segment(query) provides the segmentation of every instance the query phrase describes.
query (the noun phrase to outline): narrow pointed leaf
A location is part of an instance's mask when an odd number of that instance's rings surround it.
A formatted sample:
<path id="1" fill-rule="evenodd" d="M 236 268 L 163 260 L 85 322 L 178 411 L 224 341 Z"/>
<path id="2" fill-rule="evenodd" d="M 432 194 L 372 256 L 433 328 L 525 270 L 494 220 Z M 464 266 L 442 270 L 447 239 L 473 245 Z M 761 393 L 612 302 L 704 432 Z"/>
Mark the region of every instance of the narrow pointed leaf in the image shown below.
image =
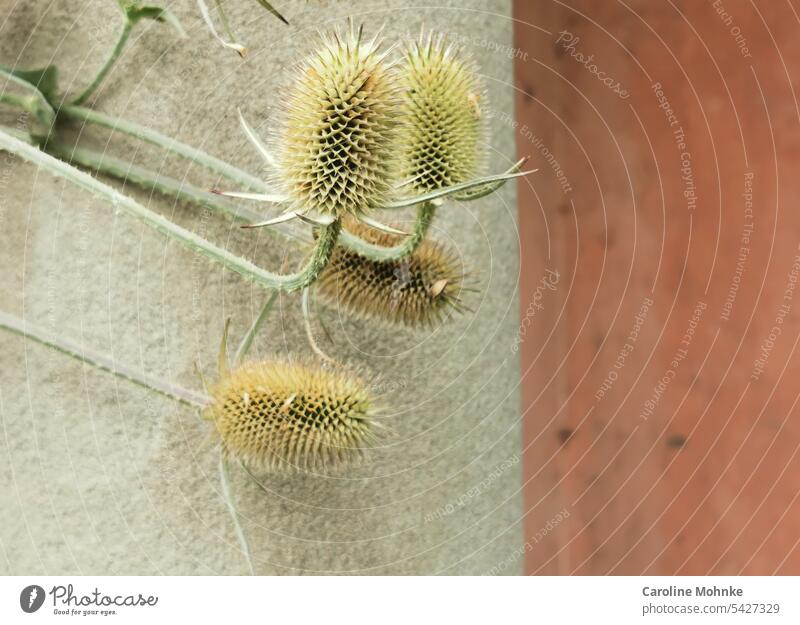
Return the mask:
<path id="1" fill-rule="evenodd" d="M 505 172 L 500 174 L 479 178 L 466 182 L 440 189 L 414 197 L 397 200 L 386 205 L 384 208 L 400 208 L 414 205 L 444 197 L 458 192 L 465 191 L 478 187 L 482 187 L 488 184 L 498 182 L 505 183 L 507 180 L 528 175 L 538 170 L 533 170 L 520 172 L 514 170 L 518 168 L 520 164 L 516 164 Z"/>
<path id="2" fill-rule="evenodd" d="M 335 217 L 329 215 L 323 216 L 312 216 L 298 212 L 296 214 L 298 219 L 302 221 L 311 225 L 318 226 L 327 226 L 331 224 L 335 221 Z"/>
<path id="3" fill-rule="evenodd" d="M 287 25 L 290 23 L 271 5 L 271 3 L 266 0 L 257 0 L 258 3 L 268 11 Z"/>
<path id="4" fill-rule="evenodd" d="M 210 191 L 216 195 L 241 199 L 251 200 L 265 202 L 278 203 L 285 202 L 287 198 L 283 195 L 232 191 L 225 191 L 214 189 Z"/>
<path id="5" fill-rule="evenodd" d="M 237 110 L 239 117 L 240 123 L 248 138 L 270 166 L 275 167 L 276 163 L 275 159 L 252 128 L 249 125 L 244 118 L 240 110 Z"/>
<path id="6" fill-rule="evenodd" d="M 362 223 L 370 227 L 387 233 L 400 235 L 409 236 L 407 232 L 391 227 L 365 215 L 360 215 L 357 219 Z"/>
<path id="7" fill-rule="evenodd" d="M 227 353 L 227 346 L 230 322 L 230 318 L 227 318 L 225 323 L 218 354 L 218 374 L 221 379 L 229 372 Z"/>
<path id="8" fill-rule="evenodd" d="M 288 211 L 275 218 L 261 222 L 252 224 L 247 224 L 240 227 L 245 228 L 257 228 L 271 226 L 273 225 L 290 221 L 299 217 L 298 213 L 294 211 Z"/>
<path id="9" fill-rule="evenodd" d="M 251 552 L 245 533 L 240 522 L 236 505 L 230 485 L 230 480 L 224 452 L 220 447 L 219 470 L 220 482 L 225 503 L 233 522 L 235 531 L 243 554 L 247 563 L 250 575 L 256 575 Z"/>
<path id="10" fill-rule="evenodd" d="M 451 196 L 458 201 L 473 201 L 489 195 L 495 192 L 505 184 L 506 180 L 500 180 L 495 182 L 487 184 L 483 186 L 475 187 L 464 192 L 455 193 Z M 523 158 L 516 163 L 508 173 L 513 173 L 518 172 L 527 159 Z"/>
<path id="11" fill-rule="evenodd" d="M 314 352 L 320 359 L 338 365 L 337 361 L 328 355 L 321 349 L 314 336 L 313 329 L 311 323 L 310 300 L 310 288 L 306 287 L 302 292 L 301 305 L 306 335 L 310 346 Z"/>

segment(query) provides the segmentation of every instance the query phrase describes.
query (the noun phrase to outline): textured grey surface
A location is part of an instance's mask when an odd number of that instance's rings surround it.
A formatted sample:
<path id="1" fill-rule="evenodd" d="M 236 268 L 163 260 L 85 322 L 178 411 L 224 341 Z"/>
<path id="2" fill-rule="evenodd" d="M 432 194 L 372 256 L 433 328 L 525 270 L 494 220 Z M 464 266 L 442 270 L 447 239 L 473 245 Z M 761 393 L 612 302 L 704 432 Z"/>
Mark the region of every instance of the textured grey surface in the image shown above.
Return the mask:
<path id="1" fill-rule="evenodd" d="M 360 468 L 337 478 L 312 476 L 264 477 L 268 495 L 235 470 L 232 481 L 260 573 L 480 574 L 503 562 L 505 574 L 521 572 L 518 363 L 512 347 L 517 325 L 517 237 L 513 187 L 509 184 L 501 193 L 470 205 L 446 205 L 433 228 L 460 250 L 480 289 L 468 302 L 475 311 L 429 333 L 401 330 L 345 319 L 332 309 L 320 310 L 336 340 L 332 353 L 380 374 L 381 401 L 391 433 Z M 216 447 L 211 426 L 189 410 L 19 338 L 0 333 L 0 574 L 239 574 L 247 572 L 219 488 Z M 232 338 L 237 341 L 265 298 L 263 291 L 139 225 L 101 201 L 0 152 L 0 307 L 185 386 L 198 388 L 194 361 L 211 377 L 224 318 L 232 317 Z M 256 172 L 260 162 L 237 128 L 237 106 L 257 125 L 268 124 L 292 62 L 309 49 L 315 29 L 325 23 L 339 24 L 355 3 L 284 1 L 294 26 L 284 28 L 252 2 L 228 2 L 230 18 L 252 50 L 246 61 L 214 44 L 200 22 L 193 1 L 171 3 L 192 37 L 176 42 L 164 26 L 142 26 L 93 105 L 99 110 L 150 125 Z M 95 0 L 6 2 L 0 10 L 0 63 L 33 67 L 57 59 L 62 71 L 62 87 L 75 93 L 94 71 L 118 28 L 113 3 Z M 409 3 L 359 0 L 357 18 L 373 33 L 385 21 L 388 38 L 418 33 L 421 25 L 445 30 L 467 41 L 488 81 L 492 108 L 512 114 L 511 63 L 503 48 L 512 42 L 509 1 L 442 1 L 437 8 L 402 8 Z M 131 190 L 138 199 L 226 246 L 252 256 L 264 267 L 280 266 L 285 246 L 263 233 L 245 234 L 220 217 Z M 254 347 L 257 355 L 310 352 L 301 331 L 298 296 L 288 295 Z M 113 153 L 158 167 L 208 187 L 217 181 L 197 168 L 162 159 L 149 148 L 115 134 L 109 145 Z M 505 168 L 514 156 L 512 129 L 497 116 L 492 122 L 489 160 L 493 169 Z M 107 134 L 86 128 L 88 142 L 105 149 Z"/>

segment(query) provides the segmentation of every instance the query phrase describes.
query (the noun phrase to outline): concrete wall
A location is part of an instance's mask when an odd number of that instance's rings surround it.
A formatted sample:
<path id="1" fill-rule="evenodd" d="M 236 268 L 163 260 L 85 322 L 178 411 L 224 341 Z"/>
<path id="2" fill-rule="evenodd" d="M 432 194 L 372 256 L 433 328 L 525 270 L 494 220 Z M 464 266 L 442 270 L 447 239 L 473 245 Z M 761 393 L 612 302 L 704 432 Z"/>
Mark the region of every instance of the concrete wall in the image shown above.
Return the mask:
<path id="1" fill-rule="evenodd" d="M 518 247 L 513 184 L 498 194 L 468 206 L 447 205 L 434 225 L 435 235 L 452 241 L 474 272 L 480 291 L 468 302 L 475 311 L 431 332 L 415 332 L 355 322 L 330 309 L 321 311 L 337 342 L 332 352 L 382 375 L 386 391 L 381 399 L 392 433 L 366 464 L 340 479 L 303 476 L 263 479 L 269 495 L 234 470 L 233 484 L 260 573 L 519 573 L 521 568 L 518 360 L 513 347 L 518 325 Z M 247 572 L 218 486 L 216 443 L 209 424 L 189 410 L 19 338 L 0 333 L 0 574 L 238 574 Z M 232 316 L 232 339 L 237 341 L 263 302 L 265 292 L 155 234 L 104 203 L 6 154 L 0 154 L 0 307 L 187 387 L 199 388 L 194 362 L 211 377 L 224 318 Z M 172 3 L 191 37 L 177 42 L 166 27 L 148 24 L 138 29 L 119 66 L 107 80 L 94 106 L 100 110 L 146 124 L 256 172 L 261 163 L 238 129 L 237 106 L 258 126 L 269 122 L 288 68 L 308 47 L 318 25 L 341 22 L 353 2 L 282 2 L 294 26 L 285 28 L 251 1 L 228 2 L 231 21 L 252 49 L 246 61 L 215 45 L 199 20 L 193 1 Z M 509 1 L 444 1 L 435 9 L 403 9 L 404 2 L 361 1 L 356 16 L 371 33 L 385 22 L 388 36 L 418 32 L 422 24 L 462 36 L 479 60 L 496 110 L 489 149 L 493 171 L 514 161 L 510 43 Z M 112 2 L 79 0 L 35 1 L 5 5 L 0 13 L 0 63 L 32 67 L 56 60 L 62 69 L 62 88 L 75 93 L 94 73 L 119 28 Z M 130 189 L 136 198 L 223 245 L 254 257 L 263 267 L 276 268 L 282 263 L 286 246 L 262 232 L 245 234 L 223 218 Z M 217 180 L 195 167 L 165 159 L 138 143 L 91 128 L 84 132 L 88 144 L 211 187 Z M 257 355 L 310 353 L 301 331 L 298 296 L 281 297 L 280 310 L 254 346 Z M 19 119 L 5 114 L 2 122 L 14 125 Z"/>

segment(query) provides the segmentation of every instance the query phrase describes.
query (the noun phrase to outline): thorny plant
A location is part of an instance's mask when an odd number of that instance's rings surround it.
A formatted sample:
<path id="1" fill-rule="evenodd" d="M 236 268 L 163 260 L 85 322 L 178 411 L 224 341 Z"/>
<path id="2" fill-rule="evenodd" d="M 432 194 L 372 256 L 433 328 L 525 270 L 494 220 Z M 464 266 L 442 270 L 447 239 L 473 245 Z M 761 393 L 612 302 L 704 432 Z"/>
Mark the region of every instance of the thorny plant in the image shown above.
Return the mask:
<path id="1" fill-rule="evenodd" d="M 441 37 L 429 35 L 405 47 L 401 58 L 393 61 L 379 34 L 367 41 L 359 27 L 323 36 L 319 48 L 295 69 L 279 131 L 265 143 L 240 114 L 241 127 L 272 173 L 267 182 L 204 152 L 148 128 L 83 106 L 107 77 L 137 23 L 146 18 L 168 23 L 184 34 L 175 17 L 161 8 L 120 1 L 125 21 L 120 39 L 94 79 L 76 98 L 59 92 L 57 67 L 29 70 L 0 67 L 6 83 L 0 94 L 0 102 L 25 111 L 32 121 L 26 132 L 0 126 L 0 147 L 105 199 L 153 229 L 272 291 L 259 315 L 242 340 L 231 363 L 227 356 L 227 325 L 220 350 L 217 382 L 198 393 L 173 386 L 0 311 L 0 326 L 202 411 L 213 422 L 220 439 L 220 478 L 236 531 L 252 573 L 252 560 L 228 484 L 227 462 L 235 461 L 255 480 L 252 470 L 321 470 L 343 467 L 360 457 L 376 434 L 375 401 L 358 375 L 326 355 L 315 342 L 309 318 L 309 287 L 318 283 L 321 296 L 355 315 L 416 327 L 431 325 L 449 310 L 461 310 L 462 275 L 448 247 L 426 237 L 432 221 L 445 200 L 472 201 L 494 192 L 509 179 L 529 173 L 520 171 L 524 159 L 499 175 L 480 176 L 485 125 L 481 109 L 485 93 L 473 65 Z M 268 227 L 283 235 L 280 225 L 293 220 L 310 225 L 311 236 L 299 240 L 311 250 L 301 270 L 287 275 L 271 273 L 187 230 L 88 173 L 94 172 L 216 211 L 243 223 L 244 228 Z M 64 131 L 73 123 L 92 124 L 129 135 L 198 164 L 243 189 L 210 193 L 184 182 L 63 140 Z M 247 362 L 244 358 L 280 291 L 302 290 L 302 309 L 311 349 L 332 368 L 279 361 Z M 416 206 L 416 217 L 409 233 L 381 222 L 373 215 L 384 210 Z M 231 204 L 232 200 L 266 202 L 284 208 L 277 217 L 265 218 L 260 212 Z"/>

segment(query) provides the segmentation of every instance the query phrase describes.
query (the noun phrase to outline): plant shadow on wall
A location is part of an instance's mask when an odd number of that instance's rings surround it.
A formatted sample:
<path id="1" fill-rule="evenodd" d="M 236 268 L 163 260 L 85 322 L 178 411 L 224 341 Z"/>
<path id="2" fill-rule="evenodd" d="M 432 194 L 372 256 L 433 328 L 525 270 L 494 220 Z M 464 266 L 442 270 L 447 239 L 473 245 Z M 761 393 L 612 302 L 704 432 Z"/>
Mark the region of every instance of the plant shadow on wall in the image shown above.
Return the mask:
<path id="1" fill-rule="evenodd" d="M 452 249 L 427 234 L 436 214 L 449 199 L 465 203 L 493 193 L 509 179 L 529 173 L 520 171 L 523 160 L 501 174 L 483 176 L 482 146 L 486 129 L 480 103 L 486 96 L 475 67 L 457 46 L 432 33 L 387 49 L 380 34 L 369 38 L 355 25 L 322 35 L 313 52 L 292 71 L 278 132 L 265 142 L 240 114 L 241 128 L 271 171 L 266 181 L 211 155 L 138 124 L 84 106 L 115 63 L 131 29 L 144 18 L 168 22 L 182 32 L 175 19 L 161 8 L 123 3 L 123 35 L 97 76 L 75 97 L 59 92 L 57 68 L 21 69 L 0 66 L 5 83 L 0 94 L 0 104 L 25 112 L 30 123 L 26 129 L 0 127 L 1 148 L 108 201 L 109 205 L 265 289 L 264 307 L 229 355 L 227 323 L 223 332 L 215 380 L 202 380 L 202 391 L 185 389 L 128 366 L 14 316 L 0 311 L 0 326 L 194 408 L 209 422 L 218 444 L 220 481 L 250 573 L 255 572 L 246 536 L 240 524 L 227 472 L 234 465 L 257 483 L 259 473 L 341 474 L 364 458 L 371 445 L 388 431 L 380 419 L 375 387 L 358 366 L 340 363 L 322 349 L 314 334 L 313 296 L 354 316 L 385 325 L 427 329 L 465 310 L 466 272 Z M 246 229 L 262 228 L 297 245 L 306 254 L 302 266 L 294 273 L 274 273 L 219 246 L 142 205 L 89 172 L 168 196 L 239 222 Z M 76 125 L 93 125 L 127 134 L 198 165 L 241 188 L 210 192 L 64 139 Z M 248 360 L 248 353 L 281 292 L 297 292 L 312 357 L 300 360 L 278 355 L 263 361 Z M 404 207 L 414 207 L 417 213 L 408 232 L 375 217 Z M 250 207 L 265 203 L 279 210 L 271 216 Z M 308 229 L 301 236 L 285 230 L 289 221 Z"/>

